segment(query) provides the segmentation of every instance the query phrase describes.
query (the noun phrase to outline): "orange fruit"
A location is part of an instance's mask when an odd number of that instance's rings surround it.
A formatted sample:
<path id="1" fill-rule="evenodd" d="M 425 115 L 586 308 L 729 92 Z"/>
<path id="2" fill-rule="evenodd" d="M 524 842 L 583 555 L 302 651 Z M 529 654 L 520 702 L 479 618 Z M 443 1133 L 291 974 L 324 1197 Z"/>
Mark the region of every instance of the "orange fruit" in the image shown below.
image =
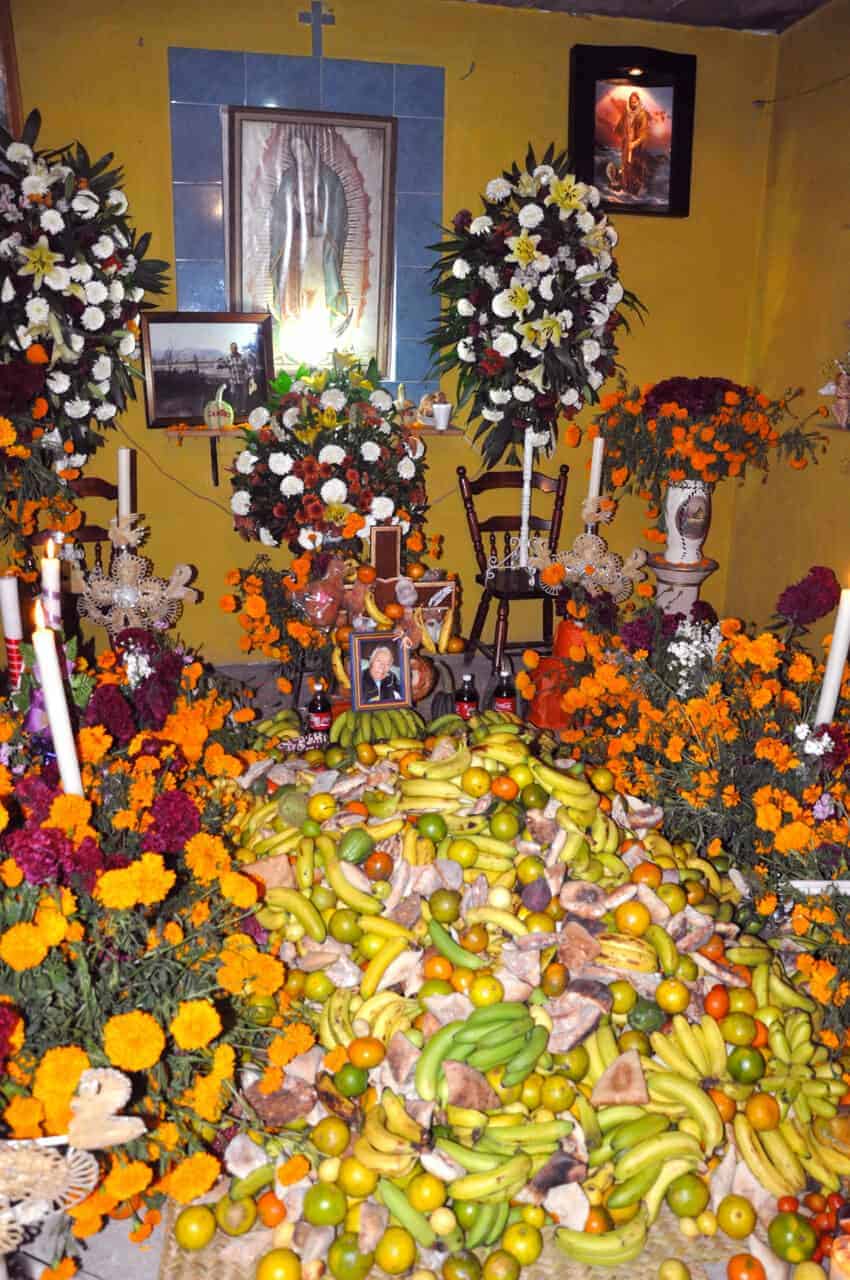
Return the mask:
<path id="1" fill-rule="evenodd" d="M 654 863 L 650 861 L 645 861 L 640 863 L 632 870 L 630 879 L 633 883 L 640 884 L 644 884 L 654 889 L 662 882 L 662 870 Z"/>
<path id="2" fill-rule="evenodd" d="M 371 1036 L 358 1037 L 351 1041 L 348 1047 L 349 1061 L 358 1067 L 369 1069 L 380 1064 L 386 1054 L 385 1046 L 377 1037 Z"/>
<path id="3" fill-rule="evenodd" d="M 502 800 L 510 802 L 515 799 L 519 792 L 519 787 L 515 780 L 507 774 L 503 774 L 493 778 L 490 789 L 495 796 Z"/>
<path id="4" fill-rule="evenodd" d="M 407 566 L 406 572 L 406 576 L 415 581 L 421 580 L 424 576 L 427 568 L 420 562 L 413 562 Z"/>
<path id="5" fill-rule="evenodd" d="M 719 1112 L 724 1123 L 731 1123 L 736 1113 L 736 1103 L 730 1096 L 718 1088 L 709 1088 L 707 1092 L 714 1102 Z"/>
<path id="6" fill-rule="evenodd" d="M 387 617 L 394 621 L 401 620 L 405 614 L 404 606 L 397 602 L 391 602 L 384 606 L 383 611 Z"/>
<path id="7" fill-rule="evenodd" d="M 336 628 L 334 635 L 334 639 L 336 644 L 341 648 L 347 645 L 353 629 L 347 625 Z"/>
<path id="8" fill-rule="evenodd" d="M 360 565 L 357 570 L 357 578 L 361 583 L 370 584 L 374 582 L 377 576 L 375 567 L 371 565 Z"/>
<path id="9" fill-rule="evenodd" d="M 466 643 L 462 636 L 452 636 L 449 640 L 447 646 L 447 653 L 456 654 L 464 652 L 466 648 Z"/>
<path id="10" fill-rule="evenodd" d="M 756 1092 L 747 1100 L 745 1110 L 746 1117 L 754 1129 L 758 1131 L 773 1130 L 778 1127 L 781 1117 L 780 1107 L 775 1098 L 769 1094 Z"/>
<path id="11" fill-rule="evenodd" d="M 257 1198 L 258 1215 L 262 1224 L 267 1227 L 271 1228 L 276 1226 L 286 1218 L 286 1209 L 283 1201 L 277 1196 L 273 1190 L 267 1190 Z"/>
<path id="12" fill-rule="evenodd" d="M 634 899 L 623 903 L 614 912 L 616 926 L 619 931 L 637 937 L 641 936 L 651 924 L 652 920 L 649 909 L 642 903 Z"/>

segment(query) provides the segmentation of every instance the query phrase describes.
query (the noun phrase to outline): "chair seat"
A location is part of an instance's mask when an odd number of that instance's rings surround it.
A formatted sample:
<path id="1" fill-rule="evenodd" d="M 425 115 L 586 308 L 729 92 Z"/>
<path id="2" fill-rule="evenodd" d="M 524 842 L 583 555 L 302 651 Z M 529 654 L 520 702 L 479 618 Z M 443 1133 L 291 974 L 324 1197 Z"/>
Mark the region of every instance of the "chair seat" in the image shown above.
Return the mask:
<path id="1" fill-rule="evenodd" d="M 519 600 L 524 599 L 539 599 L 548 594 L 539 587 L 530 583 L 528 572 L 524 570 L 498 570 L 488 578 L 482 573 L 476 574 L 475 581 L 497 599 Z"/>

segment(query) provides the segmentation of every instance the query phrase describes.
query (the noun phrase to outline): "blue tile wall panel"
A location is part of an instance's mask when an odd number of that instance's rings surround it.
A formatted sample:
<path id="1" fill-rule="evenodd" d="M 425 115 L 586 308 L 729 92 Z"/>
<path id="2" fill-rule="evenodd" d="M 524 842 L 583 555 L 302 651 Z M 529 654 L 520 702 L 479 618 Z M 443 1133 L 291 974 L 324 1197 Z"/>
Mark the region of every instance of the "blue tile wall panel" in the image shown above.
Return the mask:
<path id="1" fill-rule="evenodd" d="M 321 59 L 283 55 L 250 54 L 246 55 L 246 105 L 307 110 L 319 110 L 321 103 Z"/>
<path id="2" fill-rule="evenodd" d="M 178 307 L 189 310 L 225 310 L 228 304 L 224 262 L 224 233 L 221 176 L 221 126 L 218 106 L 239 104 L 398 117 L 397 194 L 395 238 L 396 254 L 395 379 L 405 381 L 409 397 L 415 401 L 437 381 L 428 373 L 429 353 L 423 342 L 438 308 L 429 288 L 433 254 L 425 247 L 441 238 L 445 76 L 443 68 L 333 59 L 181 48 L 169 49 L 170 95 L 172 119 L 173 186 Z"/>
<path id="3" fill-rule="evenodd" d="M 244 104 L 245 71 L 245 54 L 237 52 L 183 48 L 170 48 L 169 53 L 170 95 L 171 101 L 194 103 L 209 103 L 231 105 Z"/>

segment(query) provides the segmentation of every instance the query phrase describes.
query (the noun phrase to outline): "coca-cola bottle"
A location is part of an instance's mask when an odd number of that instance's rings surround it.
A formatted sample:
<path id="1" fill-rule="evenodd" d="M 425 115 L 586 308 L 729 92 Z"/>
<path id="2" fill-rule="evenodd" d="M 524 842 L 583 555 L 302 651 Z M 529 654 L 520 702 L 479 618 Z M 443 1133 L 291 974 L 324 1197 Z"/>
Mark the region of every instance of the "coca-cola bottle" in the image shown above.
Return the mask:
<path id="1" fill-rule="evenodd" d="M 332 711 L 331 704 L 324 681 L 316 681 L 313 697 L 307 705 L 307 732 L 313 734 L 328 736 L 332 721 Z"/>
<path id="2" fill-rule="evenodd" d="M 500 671 L 498 681 L 492 697 L 492 709 L 497 711 L 504 712 L 516 713 L 517 694 L 511 673 L 507 666 L 503 666 Z"/>
<path id="3" fill-rule="evenodd" d="M 463 720 L 468 720 L 478 711 L 480 702 L 473 674 L 463 674 L 461 687 L 455 690 L 455 706 L 456 712 Z"/>

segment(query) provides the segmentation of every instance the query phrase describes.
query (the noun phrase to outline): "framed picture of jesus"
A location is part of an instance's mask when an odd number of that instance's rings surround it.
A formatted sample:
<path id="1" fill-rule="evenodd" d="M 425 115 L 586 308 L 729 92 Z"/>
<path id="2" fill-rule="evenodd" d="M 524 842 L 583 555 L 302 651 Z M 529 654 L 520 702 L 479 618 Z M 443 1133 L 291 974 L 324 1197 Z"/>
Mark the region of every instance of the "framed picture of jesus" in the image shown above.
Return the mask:
<path id="1" fill-rule="evenodd" d="M 374 357 L 383 372 L 389 373 L 393 285 L 393 239 L 396 132 L 394 119 L 265 108 L 227 108 L 227 177 L 230 304 L 233 309 L 271 313 L 275 368 L 292 370 L 303 364 L 328 365 L 334 350 L 350 352 L 367 363 Z"/>
<path id="2" fill-rule="evenodd" d="M 578 178 L 598 188 L 603 207 L 619 213 L 686 217 L 689 211 L 696 66 L 696 57 L 643 47 L 576 45 L 571 52 L 570 107 L 570 154 Z"/>

